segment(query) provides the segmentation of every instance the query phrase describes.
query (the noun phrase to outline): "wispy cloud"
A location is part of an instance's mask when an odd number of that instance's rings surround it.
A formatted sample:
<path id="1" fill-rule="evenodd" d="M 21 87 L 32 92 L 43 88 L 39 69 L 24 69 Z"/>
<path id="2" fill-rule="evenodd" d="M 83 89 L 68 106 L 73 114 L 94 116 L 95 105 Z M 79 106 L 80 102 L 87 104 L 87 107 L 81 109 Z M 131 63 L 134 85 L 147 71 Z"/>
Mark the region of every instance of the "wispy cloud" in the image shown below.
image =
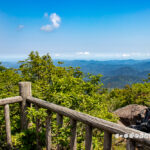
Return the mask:
<path id="1" fill-rule="evenodd" d="M 51 15 L 50 13 L 49 20 L 51 23 L 46 25 L 43 25 L 41 28 L 42 31 L 49 32 L 54 31 L 52 30 L 56 29 L 60 27 L 61 20 L 60 15 L 59 17 L 56 13 L 52 13 Z M 45 17 L 48 16 L 48 13 L 45 13 L 44 15 Z"/>
<path id="2" fill-rule="evenodd" d="M 117 52 L 111 53 L 98 53 L 85 51 L 82 51 L 78 52 L 62 52 L 64 53 L 60 52 L 51 52 L 51 54 L 52 58 L 57 59 L 61 59 L 78 60 L 83 60 L 81 59 L 86 60 L 118 60 L 135 59 L 149 59 L 150 57 L 150 53 L 147 52 L 147 53 L 134 52 L 132 53 L 125 52 L 121 53 L 122 52 L 118 53 Z"/>
<path id="3" fill-rule="evenodd" d="M 53 30 L 53 29 L 52 25 L 48 24 L 47 25 L 43 25 L 41 28 L 42 31 L 49 32 Z"/>
<path id="4" fill-rule="evenodd" d="M 61 19 L 56 13 L 52 13 L 50 16 L 50 21 L 51 21 L 54 28 L 58 28 L 60 25 Z"/>
<path id="5" fill-rule="evenodd" d="M 128 53 L 124 53 L 123 52 L 122 57 L 130 57 L 132 55 Z"/>
<path id="6" fill-rule="evenodd" d="M 25 26 L 21 24 L 19 25 L 18 26 L 18 30 L 22 30 L 24 27 Z"/>
<path id="7" fill-rule="evenodd" d="M 91 56 L 93 59 L 97 59 L 101 58 L 106 59 L 148 59 L 150 57 L 150 53 L 146 53 L 142 52 L 144 53 L 138 52 L 133 52 L 129 53 L 92 53 Z"/>
<path id="8" fill-rule="evenodd" d="M 90 55 L 90 52 L 86 51 L 84 52 L 77 52 L 77 55 Z"/>

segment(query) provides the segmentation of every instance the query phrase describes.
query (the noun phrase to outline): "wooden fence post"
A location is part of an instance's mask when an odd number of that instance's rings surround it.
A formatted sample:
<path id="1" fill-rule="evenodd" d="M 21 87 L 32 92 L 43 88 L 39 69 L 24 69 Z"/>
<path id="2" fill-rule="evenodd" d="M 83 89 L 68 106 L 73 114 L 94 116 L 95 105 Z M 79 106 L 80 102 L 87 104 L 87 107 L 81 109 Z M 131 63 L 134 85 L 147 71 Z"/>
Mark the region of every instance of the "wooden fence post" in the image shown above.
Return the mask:
<path id="1" fill-rule="evenodd" d="M 41 146 L 39 134 L 40 134 L 40 119 L 38 118 L 36 118 L 36 140 L 37 144 L 36 142 L 37 146 L 37 150 L 41 150 Z M 38 105 L 35 105 L 36 111 L 40 110 L 39 109 Z"/>
<path id="2" fill-rule="evenodd" d="M 31 92 L 31 82 L 20 82 L 19 85 L 19 92 L 21 97 L 22 95 L 23 100 L 21 106 L 21 129 L 23 130 L 27 129 L 28 124 L 26 116 L 27 114 L 26 109 L 27 105 L 26 100 L 27 97 L 32 95 Z"/>
<path id="3" fill-rule="evenodd" d="M 91 150 L 92 148 L 92 127 L 88 125 L 86 125 L 86 132 L 85 145 L 85 150 Z"/>
<path id="4" fill-rule="evenodd" d="M 63 125 L 63 116 L 57 113 L 57 124 L 60 129 Z M 58 144 L 57 146 L 57 150 L 62 150 L 63 148 L 61 144 Z M 58 134 L 60 134 L 59 131 Z"/>
<path id="5" fill-rule="evenodd" d="M 48 115 L 46 119 L 46 150 L 51 150 L 52 148 L 51 134 L 51 121 L 52 115 L 51 111 L 47 110 L 47 115 Z"/>
<path id="6" fill-rule="evenodd" d="M 9 106 L 7 103 L 4 107 L 5 120 L 6 128 L 6 130 L 7 141 L 8 149 L 10 150 L 12 147 L 11 134 L 11 128 L 10 121 L 10 117 Z"/>
<path id="7" fill-rule="evenodd" d="M 104 150 L 111 150 L 112 142 L 112 134 L 107 131 L 104 131 Z"/>
<path id="8" fill-rule="evenodd" d="M 71 123 L 71 133 L 70 146 L 70 150 L 76 150 L 77 148 L 77 131 L 76 130 L 77 124 L 76 120 L 71 119 L 70 121 Z"/>
<path id="9" fill-rule="evenodd" d="M 129 139 L 127 139 L 126 148 L 126 150 L 135 150 L 135 142 L 133 140 Z"/>

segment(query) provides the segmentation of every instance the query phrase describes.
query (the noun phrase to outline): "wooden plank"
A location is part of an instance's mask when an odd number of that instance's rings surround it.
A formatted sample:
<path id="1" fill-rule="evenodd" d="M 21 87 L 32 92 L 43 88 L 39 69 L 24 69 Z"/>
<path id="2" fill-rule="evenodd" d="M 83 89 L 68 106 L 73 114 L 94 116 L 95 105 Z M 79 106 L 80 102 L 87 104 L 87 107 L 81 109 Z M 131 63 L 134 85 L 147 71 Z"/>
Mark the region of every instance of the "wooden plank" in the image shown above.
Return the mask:
<path id="1" fill-rule="evenodd" d="M 36 120 L 36 138 L 37 150 L 41 150 L 40 139 L 39 135 L 40 131 L 40 121 L 37 117 Z M 39 107 L 36 105 L 35 107 L 37 112 L 39 109 Z"/>
<path id="2" fill-rule="evenodd" d="M 27 114 L 26 109 L 27 105 L 26 100 L 27 97 L 32 95 L 31 92 L 31 82 L 20 82 L 19 85 L 19 92 L 21 97 L 22 95 L 23 100 L 21 106 L 21 129 L 23 130 L 27 129 L 28 125 L 28 122 L 26 116 Z"/>
<path id="3" fill-rule="evenodd" d="M 19 102 L 23 102 L 21 101 L 23 100 L 21 96 L 15 96 L 17 97 L 13 97 L 2 99 L 0 99 L 0 107 L 2 105 L 15 103 Z"/>
<path id="4" fill-rule="evenodd" d="M 77 131 L 76 130 L 77 124 L 76 120 L 71 119 L 70 122 L 71 128 L 71 132 L 70 145 L 70 150 L 76 150 L 77 148 Z"/>
<path id="5" fill-rule="evenodd" d="M 46 150 L 51 150 L 52 148 L 51 134 L 51 119 L 52 115 L 51 111 L 47 110 L 47 115 L 48 115 L 46 119 Z"/>
<path id="6" fill-rule="evenodd" d="M 104 133 L 104 150 L 111 150 L 112 142 L 112 134 L 106 131 Z"/>
<path id="7" fill-rule="evenodd" d="M 90 126 L 103 130 L 107 131 L 113 134 L 122 134 L 120 135 L 129 134 L 139 134 L 139 135 L 143 134 L 147 137 L 149 137 L 150 135 L 146 133 L 130 128 L 122 126 L 118 124 L 108 121 L 95 117 L 91 116 L 90 115 L 79 112 L 61 106 L 55 105 L 57 104 L 50 103 L 46 101 L 32 97 L 28 97 L 27 99 L 28 101 L 38 105 L 51 111 L 54 112 L 58 113 L 64 116 L 66 116 L 70 118 L 84 123 Z M 150 146 L 150 140 L 146 138 L 139 138 L 133 137 L 133 140 L 140 142 L 143 144 L 148 145 Z"/>
<path id="8" fill-rule="evenodd" d="M 85 145 L 85 150 L 91 150 L 92 148 L 92 127 L 88 125 L 86 125 L 86 132 Z"/>
<path id="9" fill-rule="evenodd" d="M 126 150 L 135 150 L 135 142 L 133 140 L 129 139 L 127 139 L 126 148 Z"/>
<path id="10" fill-rule="evenodd" d="M 63 125 L 63 116 L 57 113 L 57 124 L 60 129 Z M 58 144 L 57 146 L 57 150 L 62 150 L 63 148 L 61 144 Z M 60 134 L 59 131 L 58 134 Z"/>
<path id="11" fill-rule="evenodd" d="M 6 131 L 7 141 L 8 149 L 11 149 L 12 147 L 11 135 L 11 131 L 10 118 L 9 106 L 7 103 L 4 107 L 5 123 L 6 125 Z"/>

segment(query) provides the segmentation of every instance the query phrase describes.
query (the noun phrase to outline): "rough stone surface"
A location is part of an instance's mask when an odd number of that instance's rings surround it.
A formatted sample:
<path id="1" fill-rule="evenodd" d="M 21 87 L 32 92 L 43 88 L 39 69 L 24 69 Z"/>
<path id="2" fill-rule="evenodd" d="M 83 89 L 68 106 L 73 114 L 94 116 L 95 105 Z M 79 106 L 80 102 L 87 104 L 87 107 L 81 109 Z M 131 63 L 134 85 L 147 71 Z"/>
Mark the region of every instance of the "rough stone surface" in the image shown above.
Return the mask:
<path id="1" fill-rule="evenodd" d="M 143 117 L 144 116 L 146 111 L 145 111 L 147 107 L 142 105 L 133 104 L 129 105 L 128 105 L 124 107 L 120 108 L 115 111 L 114 110 L 114 115 L 115 113 L 118 117 L 119 115 L 120 121 L 123 125 L 128 126 L 136 124 L 136 120 L 140 117 L 137 116 L 142 113 Z"/>

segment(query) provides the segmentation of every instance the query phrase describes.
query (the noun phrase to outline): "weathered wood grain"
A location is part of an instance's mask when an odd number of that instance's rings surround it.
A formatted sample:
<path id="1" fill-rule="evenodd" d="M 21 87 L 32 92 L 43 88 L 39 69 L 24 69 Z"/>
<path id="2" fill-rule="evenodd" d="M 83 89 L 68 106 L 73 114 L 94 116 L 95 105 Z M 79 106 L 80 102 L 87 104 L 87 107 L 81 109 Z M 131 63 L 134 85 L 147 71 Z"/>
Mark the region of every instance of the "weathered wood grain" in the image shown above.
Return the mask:
<path id="1" fill-rule="evenodd" d="M 28 126 L 28 122 L 26 116 L 27 114 L 26 109 L 27 105 L 26 100 L 27 97 L 32 95 L 31 92 L 31 82 L 20 82 L 19 85 L 19 91 L 20 95 L 23 99 L 21 107 L 21 129 L 23 130 L 27 129 Z"/>
<path id="2" fill-rule="evenodd" d="M 129 139 L 127 139 L 126 150 L 135 150 L 135 142 L 133 140 Z"/>
<path id="3" fill-rule="evenodd" d="M 104 150 L 111 150 L 112 142 L 112 134 L 106 131 L 104 131 Z"/>
<path id="4" fill-rule="evenodd" d="M 36 138 L 37 150 L 41 150 L 40 137 L 39 138 L 40 128 L 40 119 L 36 118 Z M 39 108 L 36 104 L 35 107 L 37 112 L 39 109 Z"/>
<path id="5" fill-rule="evenodd" d="M 83 122 L 84 123 L 90 126 L 107 131 L 113 134 L 132 134 L 130 133 L 139 134 L 146 134 L 148 136 L 150 135 L 137 130 L 122 126 L 118 124 L 107 121 L 99 118 L 95 117 L 73 110 L 60 106 L 59 106 L 55 104 L 44 101 L 33 97 L 28 97 L 27 100 L 28 101 L 32 103 L 36 104 L 53 112 L 55 112 L 68 117 L 77 121 Z M 150 146 L 150 140 L 146 138 L 137 138 L 133 137 L 133 140 L 140 142 L 143 144 L 148 145 Z"/>
<path id="6" fill-rule="evenodd" d="M 77 148 L 77 130 L 76 132 L 77 128 L 76 130 L 77 124 L 76 120 L 71 119 L 70 122 L 71 127 L 71 131 L 70 144 L 70 150 L 76 150 Z"/>
<path id="7" fill-rule="evenodd" d="M 6 131 L 7 141 L 8 149 L 11 149 L 12 147 L 11 134 L 11 130 L 10 119 L 10 115 L 9 106 L 7 103 L 4 107 L 5 123 L 6 125 Z"/>
<path id="8" fill-rule="evenodd" d="M 19 102 L 23 102 L 21 101 L 23 100 L 21 96 L 15 96 L 17 97 L 13 97 L 2 99 L 0 99 L 0 107 L 2 105 L 15 103 Z"/>
<path id="9" fill-rule="evenodd" d="M 60 129 L 63 125 L 63 116 L 57 113 L 57 124 Z M 57 150 L 62 150 L 63 148 L 61 144 L 58 144 L 57 146 Z M 60 134 L 60 132 L 57 133 Z"/>
<path id="10" fill-rule="evenodd" d="M 51 111 L 47 110 L 47 115 L 48 115 L 46 119 L 46 150 L 51 150 L 52 148 L 51 134 L 51 119 L 52 115 Z"/>
<path id="11" fill-rule="evenodd" d="M 92 127 L 88 125 L 86 125 L 86 131 L 85 144 L 85 150 L 91 150 L 92 148 Z"/>

